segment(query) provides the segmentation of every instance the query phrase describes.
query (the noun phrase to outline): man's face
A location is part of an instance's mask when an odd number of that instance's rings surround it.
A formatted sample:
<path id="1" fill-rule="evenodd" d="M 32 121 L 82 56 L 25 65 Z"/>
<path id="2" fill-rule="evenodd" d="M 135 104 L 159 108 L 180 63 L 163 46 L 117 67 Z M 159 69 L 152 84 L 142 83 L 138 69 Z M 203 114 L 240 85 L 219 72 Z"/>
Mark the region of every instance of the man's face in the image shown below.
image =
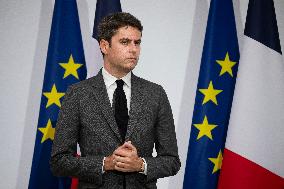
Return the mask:
<path id="1" fill-rule="evenodd" d="M 118 29 L 117 33 L 111 38 L 111 43 L 110 45 L 107 41 L 101 42 L 106 44 L 100 47 L 104 53 L 104 57 L 105 67 L 111 74 L 118 75 L 125 75 L 134 69 L 137 64 L 139 57 L 140 53 L 141 33 L 138 29 L 130 26 L 126 26 Z"/>

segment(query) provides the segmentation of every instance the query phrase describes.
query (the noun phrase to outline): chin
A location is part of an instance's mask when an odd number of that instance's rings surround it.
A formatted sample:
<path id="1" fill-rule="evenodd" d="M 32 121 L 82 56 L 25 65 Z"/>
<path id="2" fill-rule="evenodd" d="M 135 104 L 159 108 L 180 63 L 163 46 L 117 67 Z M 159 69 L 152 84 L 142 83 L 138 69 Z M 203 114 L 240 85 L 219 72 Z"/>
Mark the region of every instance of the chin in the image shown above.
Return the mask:
<path id="1" fill-rule="evenodd" d="M 132 68 L 128 67 L 126 68 L 124 68 L 124 72 L 127 73 L 131 72 L 135 67 L 130 67 Z"/>
<path id="2" fill-rule="evenodd" d="M 131 71 L 136 67 L 137 63 L 133 63 L 133 64 L 126 66 L 125 69 L 126 70 L 129 72 Z"/>

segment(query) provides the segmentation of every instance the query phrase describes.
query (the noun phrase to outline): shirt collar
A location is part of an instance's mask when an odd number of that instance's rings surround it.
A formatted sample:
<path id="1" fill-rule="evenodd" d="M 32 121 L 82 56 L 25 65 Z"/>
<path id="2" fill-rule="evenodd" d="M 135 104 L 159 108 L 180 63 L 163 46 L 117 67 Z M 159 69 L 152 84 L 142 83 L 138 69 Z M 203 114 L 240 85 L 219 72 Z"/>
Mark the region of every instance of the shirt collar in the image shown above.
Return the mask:
<path id="1" fill-rule="evenodd" d="M 114 77 L 114 76 L 107 72 L 107 70 L 105 70 L 104 66 L 102 69 L 102 73 L 105 84 L 108 89 L 113 83 L 114 85 L 115 81 L 119 79 L 119 78 Z M 128 74 L 121 78 L 128 87 L 131 87 L 131 72 L 128 73 Z"/>

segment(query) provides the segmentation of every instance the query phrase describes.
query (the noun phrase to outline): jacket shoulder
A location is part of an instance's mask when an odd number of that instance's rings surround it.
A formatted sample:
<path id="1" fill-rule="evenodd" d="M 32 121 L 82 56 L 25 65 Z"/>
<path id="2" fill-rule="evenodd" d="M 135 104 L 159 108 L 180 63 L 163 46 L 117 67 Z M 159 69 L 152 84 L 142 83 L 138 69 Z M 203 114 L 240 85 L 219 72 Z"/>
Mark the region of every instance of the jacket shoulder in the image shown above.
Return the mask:
<path id="1" fill-rule="evenodd" d="M 91 78 L 86 79 L 73 84 L 69 86 L 70 88 L 75 89 L 86 88 L 91 87 L 95 79 L 95 77 L 91 77 Z"/>
<path id="2" fill-rule="evenodd" d="M 154 91 L 159 90 L 163 90 L 163 87 L 162 86 L 158 84 L 145 79 L 140 77 L 134 76 L 138 83 L 139 83 L 145 88 L 151 90 L 156 90 Z"/>

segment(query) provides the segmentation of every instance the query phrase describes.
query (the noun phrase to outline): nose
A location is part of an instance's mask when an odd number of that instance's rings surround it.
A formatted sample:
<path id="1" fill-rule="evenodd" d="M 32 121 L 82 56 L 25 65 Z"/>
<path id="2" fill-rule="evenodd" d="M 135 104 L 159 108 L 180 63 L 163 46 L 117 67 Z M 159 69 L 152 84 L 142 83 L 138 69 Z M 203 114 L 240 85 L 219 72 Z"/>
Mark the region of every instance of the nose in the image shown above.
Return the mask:
<path id="1" fill-rule="evenodd" d="M 134 54 L 139 53 L 140 49 L 140 45 L 138 44 L 136 44 L 133 42 L 129 44 L 129 52 L 130 52 Z"/>

